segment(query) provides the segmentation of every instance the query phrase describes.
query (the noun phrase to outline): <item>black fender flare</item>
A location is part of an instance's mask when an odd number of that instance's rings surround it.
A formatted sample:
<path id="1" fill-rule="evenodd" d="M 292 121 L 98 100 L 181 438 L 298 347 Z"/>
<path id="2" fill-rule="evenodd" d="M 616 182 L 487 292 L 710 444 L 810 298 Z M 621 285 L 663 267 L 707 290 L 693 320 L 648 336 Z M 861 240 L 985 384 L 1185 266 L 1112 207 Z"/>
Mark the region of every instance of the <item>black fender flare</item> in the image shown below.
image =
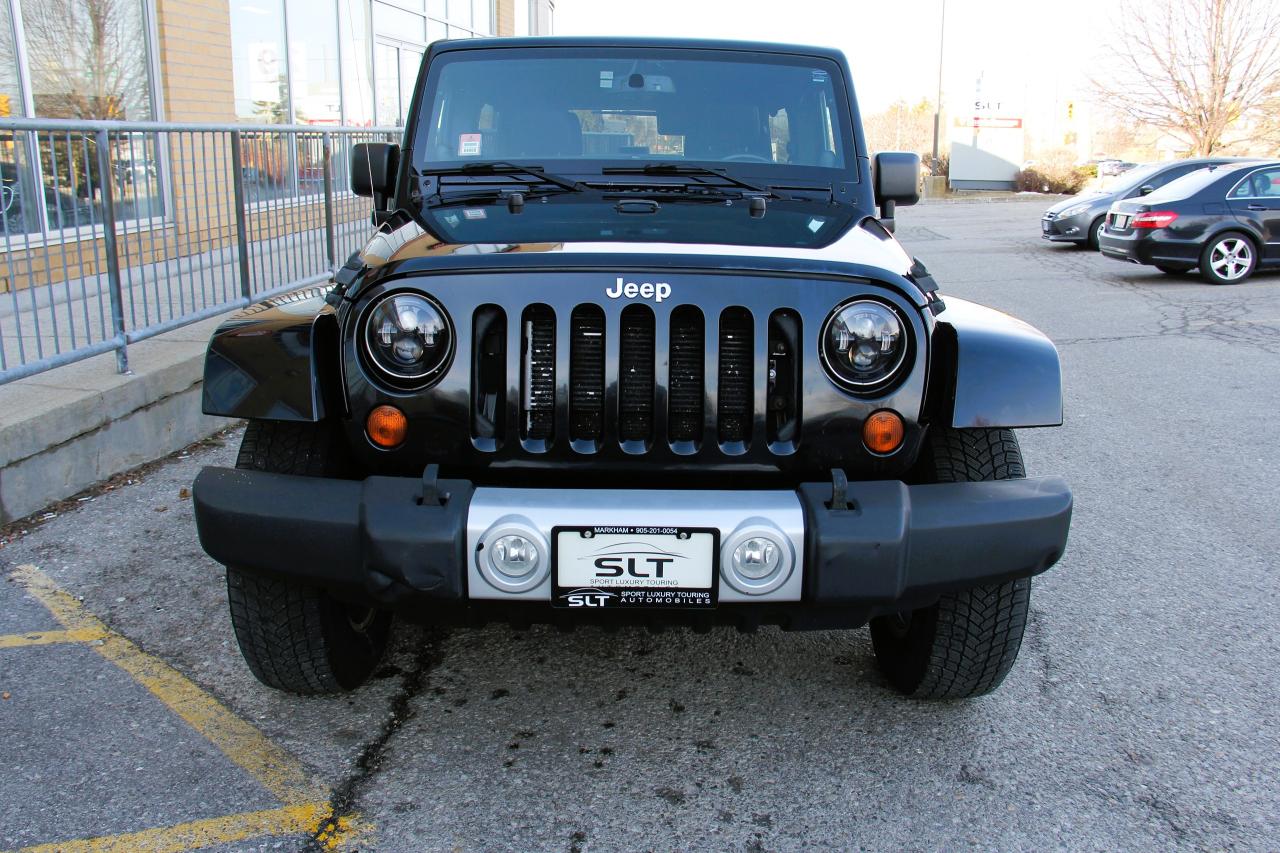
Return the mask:
<path id="1" fill-rule="evenodd" d="M 312 288 L 256 303 L 221 324 L 214 333 L 206 350 L 202 405 L 204 414 L 237 418 L 314 422 L 341 411 L 342 406 L 337 315 L 324 298 L 328 288 Z"/>
<path id="2" fill-rule="evenodd" d="M 1041 331 L 1022 321 L 998 311 L 948 295 L 945 299 L 945 309 L 936 316 L 927 405 L 934 418 L 955 428 L 1009 428 L 1059 426 L 1063 421 L 1061 364 L 1056 346 Z"/>

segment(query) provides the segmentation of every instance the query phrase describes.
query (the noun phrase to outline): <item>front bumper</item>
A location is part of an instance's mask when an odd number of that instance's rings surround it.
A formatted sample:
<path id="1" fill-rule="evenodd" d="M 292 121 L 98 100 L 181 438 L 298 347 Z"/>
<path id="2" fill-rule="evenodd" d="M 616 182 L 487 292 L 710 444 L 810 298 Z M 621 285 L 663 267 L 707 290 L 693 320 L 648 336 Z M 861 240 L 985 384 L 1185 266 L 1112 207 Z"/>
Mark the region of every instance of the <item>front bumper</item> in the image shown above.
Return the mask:
<path id="1" fill-rule="evenodd" d="M 1053 242 L 1062 242 L 1085 243 L 1089 238 L 1089 229 L 1092 225 L 1088 214 L 1080 214 L 1075 216 L 1064 218 L 1052 218 L 1045 216 L 1041 218 L 1042 238 Z"/>
<path id="2" fill-rule="evenodd" d="M 718 612 L 748 609 L 758 604 L 788 611 L 837 608 L 862 617 L 930 603 L 941 592 L 1038 574 L 1056 563 L 1066 546 L 1073 496 L 1060 477 L 908 486 L 898 481 L 849 482 L 846 505 L 832 508 L 832 483 L 803 483 L 794 491 L 545 490 L 476 488 L 469 481 L 379 477 L 354 482 L 210 467 L 199 473 L 192 491 L 201 546 L 218 562 L 248 571 L 288 577 L 330 588 L 338 594 L 408 610 L 425 607 L 474 609 L 509 603 L 550 612 L 550 584 L 510 596 L 495 593 L 474 570 L 476 539 L 504 513 L 515 513 L 549 534 L 551 524 L 581 524 L 589 506 L 597 524 L 672 524 L 720 528 L 722 542 L 727 541 L 735 524 L 772 523 L 795 543 L 795 580 L 758 599 L 733 593 L 722 570 Z"/>

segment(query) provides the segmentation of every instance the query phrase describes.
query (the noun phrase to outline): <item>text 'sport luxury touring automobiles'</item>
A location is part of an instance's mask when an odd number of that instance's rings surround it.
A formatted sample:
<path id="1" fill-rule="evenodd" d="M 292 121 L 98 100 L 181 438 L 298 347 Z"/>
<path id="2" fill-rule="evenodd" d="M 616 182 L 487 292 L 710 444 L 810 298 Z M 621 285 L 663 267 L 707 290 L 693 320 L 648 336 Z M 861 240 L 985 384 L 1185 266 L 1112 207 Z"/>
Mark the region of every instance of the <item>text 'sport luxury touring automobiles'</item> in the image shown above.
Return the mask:
<path id="1" fill-rule="evenodd" d="M 1280 267 L 1280 162 L 1254 162 L 1220 166 L 1192 173 L 1147 196 L 1118 202 L 1111 207 L 1099 249 L 1109 258 L 1154 266 L 1167 274 L 1182 274 L 1198 268 L 1202 277 L 1213 284 L 1236 284 L 1247 280 L 1256 270 Z"/>
<path id="2" fill-rule="evenodd" d="M 992 691 L 1014 664 L 1028 616 L 1031 577 L 1053 566 L 1066 546 L 1073 497 L 1061 477 L 1027 478 L 1014 429 L 1062 423 L 1060 364 L 1055 346 L 1035 328 L 998 312 L 948 296 L 892 236 L 895 207 L 918 200 L 919 157 L 868 152 L 846 59 L 831 49 L 730 42 L 537 38 L 434 42 L 427 50 L 402 144 L 368 143 L 351 151 L 352 189 L 374 199 L 376 232 L 323 292 L 263 303 L 220 326 L 208 347 L 203 410 L 249 421 L 235 468 L 204 468 L 193 489 L 201 545 L 226 568 L 232 624 L 247 664 L 264 684 L 305 694 L 351 689 L 368 677 L 387 644 L 393 613 L 438 624 L 507 620 L 519 624 L 854 628 L 869 622 L 876 657 L 891 686 L 916 697 L 961 698 Z"/>
<path id="3" fill-rule="evenodd" d="M 1052 205 L 1041 217 L 1042 238 L 1049 241 L 1073 243 L 1095 249 L 1099 248 L 1099 238 L 1108 210 L 1115 201 L 1144 196 L 1198 169 L 1238 161 L 1239 158 L 1216 157 L 1212 158 L 1198 158 L 1142 165 L 1124 172 L 1111 188 L 1085 192 Z"/>

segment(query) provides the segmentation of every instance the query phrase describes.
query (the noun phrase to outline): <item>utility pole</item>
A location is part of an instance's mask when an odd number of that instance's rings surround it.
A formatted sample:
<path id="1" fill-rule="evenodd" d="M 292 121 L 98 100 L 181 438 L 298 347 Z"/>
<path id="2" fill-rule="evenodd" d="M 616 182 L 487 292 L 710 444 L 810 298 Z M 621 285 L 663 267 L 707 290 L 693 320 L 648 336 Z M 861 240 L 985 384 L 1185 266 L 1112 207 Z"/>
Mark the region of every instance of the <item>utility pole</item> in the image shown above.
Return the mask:
<path id="1" fill-rule="evenodd" d="M 945 32 L 945 22 L 946 0 L 941 1 L 941 14 L 939 31 L 938 78 L 933 127 L 933 142 L 931 172 L 933 176 L 937 177 L 940 165 L 939 154 L 939 140 L 942 82 L 944 40 Z"/>

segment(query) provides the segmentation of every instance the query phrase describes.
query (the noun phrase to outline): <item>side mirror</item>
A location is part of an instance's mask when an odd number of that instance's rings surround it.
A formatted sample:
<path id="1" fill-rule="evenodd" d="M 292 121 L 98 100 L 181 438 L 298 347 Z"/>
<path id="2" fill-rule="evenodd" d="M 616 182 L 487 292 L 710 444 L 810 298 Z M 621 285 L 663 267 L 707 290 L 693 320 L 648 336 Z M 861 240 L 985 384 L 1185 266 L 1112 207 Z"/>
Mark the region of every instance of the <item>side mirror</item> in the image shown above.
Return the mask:
<path id="1" fill-rule="evenodd" d="M 377 208 L 382 209 L 386 198 L 393 191 L 399 156 L 399 146 L 391 143 L 373 142 L 352 145 L 350 161 L 350 177 L 351 189 L 356 195 L 374 198 Z"/>
<path id="2" fill-rule="evenodd" d="M 883 152 L 875 155 L 873 167 L 873 186 L 875 202 L 881 209 L 881 221 L 888 231 L 893 231 L 896 204 L 913 205 L 919 201 L 920 159 L 917 154 L 902 152 Z"/>
<path id="3" fill-rule="evenodd" d="M 1148 184 L 1140 187 L 1139 190 L 1139 195 L 1144 196 L 1148 195 L 1154 192 L 1156 187 Z"/>

